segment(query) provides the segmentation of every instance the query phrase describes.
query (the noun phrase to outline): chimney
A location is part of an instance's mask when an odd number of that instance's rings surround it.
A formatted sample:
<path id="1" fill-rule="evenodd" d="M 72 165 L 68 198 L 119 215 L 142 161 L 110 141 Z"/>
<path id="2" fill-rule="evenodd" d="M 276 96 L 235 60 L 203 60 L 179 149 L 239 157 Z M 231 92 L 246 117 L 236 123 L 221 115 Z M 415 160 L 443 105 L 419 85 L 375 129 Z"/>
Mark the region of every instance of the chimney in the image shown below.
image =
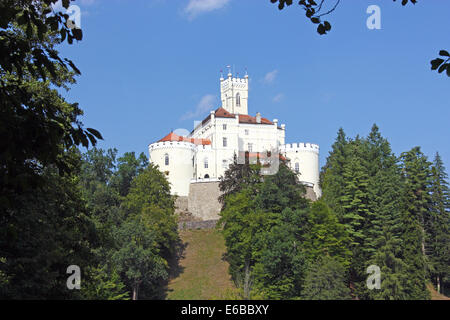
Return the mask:
<path id="1" fill-rule="evenodd" d="M 256 114 L 256 123 L 261 123 L 261 115 L 258 111 Z"/>

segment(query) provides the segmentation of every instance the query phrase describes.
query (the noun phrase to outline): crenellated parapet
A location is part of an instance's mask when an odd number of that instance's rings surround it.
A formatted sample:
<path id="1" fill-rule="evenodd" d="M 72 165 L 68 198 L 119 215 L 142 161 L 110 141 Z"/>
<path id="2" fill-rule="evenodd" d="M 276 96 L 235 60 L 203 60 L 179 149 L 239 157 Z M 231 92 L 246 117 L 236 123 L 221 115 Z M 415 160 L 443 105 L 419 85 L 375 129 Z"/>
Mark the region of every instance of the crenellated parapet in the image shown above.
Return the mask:
<path id="1" fill-rule="evenodd" d="M 305 143 L 302 142 L 298 143 L 291 143 L 280 146 L 281 153 L 282 152 L 287 152 L 306 151 L 313 152 L 319 154 L 319 149 L 320 151 L 319 145 L 311 143 Z"/>
<path id="2" fill-rule="evenodd" d="M 193 143 L 184 141 L 166 141 L 162 142 L 156 142 L 149 145 L 149 152 L 150 152 L 156 149 L 187 149 L 195 151 L 197 147 L 198 146 Z"/>

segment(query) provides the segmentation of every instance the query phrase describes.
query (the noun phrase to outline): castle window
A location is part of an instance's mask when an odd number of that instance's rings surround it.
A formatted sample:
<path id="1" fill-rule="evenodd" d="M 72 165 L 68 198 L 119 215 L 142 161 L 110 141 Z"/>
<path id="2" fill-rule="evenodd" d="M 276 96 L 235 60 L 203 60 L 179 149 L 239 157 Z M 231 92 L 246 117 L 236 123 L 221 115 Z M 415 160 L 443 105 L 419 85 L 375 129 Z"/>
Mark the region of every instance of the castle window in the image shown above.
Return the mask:
<path id="1" fill-rule="evenodd" d="M 223 124 L 223 130 L 226 130 L 227 129 L 227 125 L 225 124 Z"/>
<path id="2" fill-rule="evenodd" d="M 209 177 L 209 175 L 207 174 L 205 174 L 204 178 L 208 179 Z"/>
<path id="3" fill-rule="evenodd" d="M 165 165 L 168 166 L 169 164 L 169 155 L 167 154 L 165 154 L 164 158 L 165 156 Z"/>
<path id="4" fill-rule="evenodd" d="M 204 168 L 206 168 L 207 170 L 208 166 L 208 158 L 205 158 L 204 161 Z"/>
<path id="5" fill-rule="evenodd" d="M 248 143 L 248 152 L 252 152 L 252 143 Z"/>
<path id="6" fill-rule="evenodd" d="M 223 168 L 227 168 L 227 160 L 223 160 L 222 162 L 222 166 Z"/>
<path id="7" fill-rule="evenodd" d="M 249 130 L 247 129 L 245 129 L 245 135 L 249 135 Z"/>
<path id="8" fill-rule="evenodd" d="M 223 147 L 227 147 L 227 138 L 225 137 L 223 137 Z"/>
<path id="9" fill-rule="evenodd" d="M 238 92 L 236 95 L 236 106 L 240 106 L 240 95 Z"/>
<path id="10" fill-rule="evenodd" d="M 299 173 L 299 164 L 297 161 L 295 164 L 295 172 L 298 173 Z"/>

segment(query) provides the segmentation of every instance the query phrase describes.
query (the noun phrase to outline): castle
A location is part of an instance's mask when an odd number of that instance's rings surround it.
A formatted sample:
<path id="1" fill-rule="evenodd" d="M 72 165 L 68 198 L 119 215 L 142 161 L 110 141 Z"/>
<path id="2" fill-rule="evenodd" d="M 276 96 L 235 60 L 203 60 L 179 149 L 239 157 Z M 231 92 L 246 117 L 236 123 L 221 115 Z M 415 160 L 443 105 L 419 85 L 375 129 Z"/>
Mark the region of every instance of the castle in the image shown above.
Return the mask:
<path id="1" fill-rule="evenodd" d="M 182 136 L 171 132 L 156 142 L 149 144 L 149 161 L 157 166 L 167 177 L 171 185 L 171 193 L 178 196 L 177 206 L 203 220 L 217 219 L 220 211 L 220 205 L 217 200 L 220 193 L 218 186 L 220 180 L 235 156 L 246 152 L 259 155 L 265 152 L 274 150 L 282 157 L 286 158 L 291 169 L 298 174 L 299 181 L 307 187 L 307 196 L 313 200 L 321 196 L 321 191 L 319 185 L 319 146 L 311 143 L 285 143 L 285 134 L 286 128 L 284 124 L 279 125 L 278 119 L 269 120 L 261 116 L 258 111 L 255 116 L 248 115 L 249 79 L 247 73 L 244 78 L 234 77 L 230 71 L 225 79 L 222 75 L 220 79 L 221 106 L 205 117 L 203 121 L 199 122 L 189 134 Z"/>

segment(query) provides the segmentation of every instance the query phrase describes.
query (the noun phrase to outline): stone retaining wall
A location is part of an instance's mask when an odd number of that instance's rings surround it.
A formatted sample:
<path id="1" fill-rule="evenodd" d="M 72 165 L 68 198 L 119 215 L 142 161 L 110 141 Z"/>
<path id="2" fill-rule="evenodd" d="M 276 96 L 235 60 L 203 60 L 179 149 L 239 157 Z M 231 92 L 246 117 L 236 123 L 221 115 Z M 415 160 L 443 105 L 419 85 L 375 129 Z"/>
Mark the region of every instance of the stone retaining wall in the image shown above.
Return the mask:
<path id="1" fill-rule="evenodd" d="M 178 225 L 178 229 L 181 230 L 187 230 L 206 229 L 214 229 L 216 225 L 218 220 L 207 220 L 205 221 L 191 221 L 179 222 Z"/>
<path id="2" fill-rule="evenodd" d="M 190 185 L 188 201 L 188 211 L 195 217 L 199 218 L 203 220 L 215 220 L 219 219 L 219 214 L 221 209 L 221 205 L 218 200 L 218 198 L 221 194 L 219 188 L 219 182 L 199 182 L 195 183 L 191 183 Z"/>

